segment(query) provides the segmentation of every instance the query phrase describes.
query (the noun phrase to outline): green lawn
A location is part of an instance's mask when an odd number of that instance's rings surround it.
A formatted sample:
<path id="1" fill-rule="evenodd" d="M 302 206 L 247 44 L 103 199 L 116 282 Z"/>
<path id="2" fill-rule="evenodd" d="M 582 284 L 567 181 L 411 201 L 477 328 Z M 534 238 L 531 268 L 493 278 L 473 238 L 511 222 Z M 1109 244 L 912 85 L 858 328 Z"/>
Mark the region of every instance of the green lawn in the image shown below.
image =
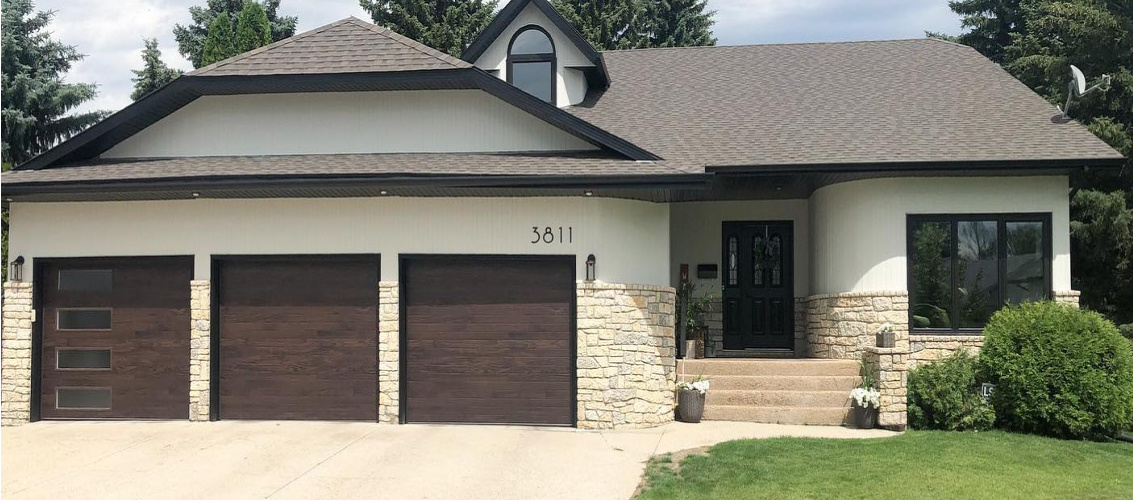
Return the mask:
<path id="1" fill-rule="evenodd" d="M 1068 441 L 999 432 L 963 433 L 913 431 L 897 437 L 862 440 L 837 440 L 790 438 L 732 441 L 713 446 L 706 455 L 692 455 L 680 462 L 679 473 L 673 471 L 671 455 L 657 456 L 646 469 L 646 488 L 637 499 L 875 499 L 1100 499 L 1133 498 L 1133 444 Z"/>

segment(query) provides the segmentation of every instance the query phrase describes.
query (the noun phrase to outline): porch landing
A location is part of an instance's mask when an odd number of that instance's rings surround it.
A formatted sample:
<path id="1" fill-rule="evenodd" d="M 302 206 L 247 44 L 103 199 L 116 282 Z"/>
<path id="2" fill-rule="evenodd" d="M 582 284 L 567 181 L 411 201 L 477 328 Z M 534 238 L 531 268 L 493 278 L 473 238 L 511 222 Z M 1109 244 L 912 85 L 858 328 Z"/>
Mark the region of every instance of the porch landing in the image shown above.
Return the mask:
<path id="1" fill-rule="evenodd" d="M 710 381 L 704 414 L 704 420 L 742 421 L 764 423 L 823 425 L 842 425 L 849 421 L 850 399 L 848 393 L 860 383 L 859 362 L 850 360 L 800 359 L 716 359 L 677 360 L 677 381 L 694 381 L 699 377 Z"/>

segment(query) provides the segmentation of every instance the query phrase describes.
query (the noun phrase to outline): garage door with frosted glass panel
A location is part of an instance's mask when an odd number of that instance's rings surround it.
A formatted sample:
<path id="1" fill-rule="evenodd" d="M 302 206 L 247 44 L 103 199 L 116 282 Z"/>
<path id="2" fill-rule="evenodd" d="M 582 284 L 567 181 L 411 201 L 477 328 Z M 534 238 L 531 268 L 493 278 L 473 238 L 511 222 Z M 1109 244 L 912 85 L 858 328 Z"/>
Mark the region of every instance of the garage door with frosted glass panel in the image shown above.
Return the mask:
<path id="1" fill-rule="evenodd" d="M 66 259 L 36 260 L 41 306 L 39 410 L 41 419 L 91 418 L 156 419 L 183 419 L 188 417 L 190 298 L 190 283 L 193 273 L 192 257 Z"/>
<path id="2" fill-rule="evenodd" d="M 405 419 L 410 422 L 496 423 L 555 425 L 573 425 L 573 377 L 574 257 L 524 257 L 502 256 L 466 257 L 424 256 L 403 259 L 401 272 L 405 347 Z"/>
<path id="3" fill-rule="evenodd" d="M 300 256 L 296 257 L 247 257 L 219 259 L 213 279 L 219 278 L 219 416 L 225 419 L 377 420 L 377 362 L 378 258 L 374 256 Z"/>

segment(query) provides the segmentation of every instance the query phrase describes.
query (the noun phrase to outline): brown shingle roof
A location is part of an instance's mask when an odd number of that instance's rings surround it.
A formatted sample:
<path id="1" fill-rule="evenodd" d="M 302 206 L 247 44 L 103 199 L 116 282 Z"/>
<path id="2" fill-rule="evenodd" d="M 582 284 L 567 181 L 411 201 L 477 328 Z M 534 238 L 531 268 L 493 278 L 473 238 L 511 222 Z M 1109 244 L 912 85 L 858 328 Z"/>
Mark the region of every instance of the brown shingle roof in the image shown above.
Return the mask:
<path id="1" fill-rule="evenodd" d="M 1026 160 L 1110 159 L 1121 156 L 1077 123 L 1056 123 L 1057 109 L 970 47 L 936 40 L 919 40 L 738 46 L 611 51 L 602 53 L 611 74 L 611 86 L 567 110 L 668 160 L 710 166 Z"/>
<path id="2" fill-rule="evenodd" d="M 669 175 L 684 174 L 684 170 L 663 162 L 638 162 L 600 153 L 501 153 L 497 154 L 447 153 L 329 154 L 262 156 L 216 156 L 155 159 L 114 160 L 36 170 L 18 170 L 3 173 L 4 185 L 23 185 L 37 183 L 56 183 L 206 178 L 225 177 L 231 178 L 269 176 L 366 176 L 399 175 L 492 176 L 602 176 Z"/>
<path id="3" fill-rule="evenodd" d="M 268 75 L 405 71 L 468 68 L 470 64 L 384 28 L 350 17 L 195 70 L 186 75 L 195 76 Z"/>

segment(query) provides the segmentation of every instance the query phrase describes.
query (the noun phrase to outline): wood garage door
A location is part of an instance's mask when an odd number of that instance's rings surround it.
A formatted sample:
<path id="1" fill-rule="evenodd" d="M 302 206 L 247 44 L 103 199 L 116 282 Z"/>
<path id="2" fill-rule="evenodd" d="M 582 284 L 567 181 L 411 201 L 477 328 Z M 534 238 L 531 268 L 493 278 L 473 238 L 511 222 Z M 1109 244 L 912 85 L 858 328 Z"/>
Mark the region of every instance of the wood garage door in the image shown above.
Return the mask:
<path id="1" fill-rule="evenodd" d="M 377 420 L 377 369 L 378 257 L 303 256 L 230 259 L 219 261 L 220 353 L 219 411 L 221 418 L 243 419 Z"/>
<path id="2" fill-rule="evenodd" d="M 404 260 L 402 270 L 405 338 L 406 420 L 416 422 L 500 423 L 573 425 L 573 362 L 574 258 L 532 258 L 498 257 L 462 258 L 424 257 Z"/>
<path id="3" fill-rule="evenodd" d="M 40 368 L 40 417 L 47 419 L 82 418 L 183 419 L 188 417 L 190 334 L 190 283 L 193 272 L 192 257 L 162 257 L 158 258 L 76 259 L 50 259 L 36 262 L 41 297 Z"/>

